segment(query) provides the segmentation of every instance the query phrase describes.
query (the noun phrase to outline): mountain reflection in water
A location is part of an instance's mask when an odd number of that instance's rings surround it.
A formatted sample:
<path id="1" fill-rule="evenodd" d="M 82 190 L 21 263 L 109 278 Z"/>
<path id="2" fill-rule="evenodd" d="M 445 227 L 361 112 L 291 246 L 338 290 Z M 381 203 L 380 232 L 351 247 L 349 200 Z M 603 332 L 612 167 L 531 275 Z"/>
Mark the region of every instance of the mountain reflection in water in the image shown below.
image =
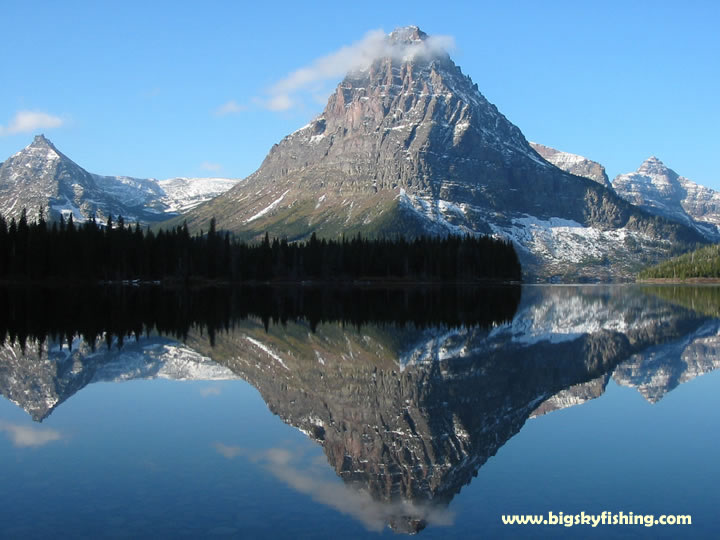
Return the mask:
<path id="1" fill-rule="evenodd" d="M 248 292 L 212 289 L 185 296 L 158 289 L 122 289 L 118 297 L 108 289 L 92 293 L 92 306 L 83 304 L 82 295 L 66 291 L 51 299 L 48 292 L 2 291 L 8 309 L 0 323 L 0 393 L 26 410 L 37 422 L 47 417 L 58 405 L 90 383 L 138 378 L 209 379 L 243 378 L 257 389 L 272 412 L 322 445 L 328 462 L 347 487 L 327 487 L 292 466 L 290 458 L 278 453 L 252 454 L 228 441 L 217 441 L 214 448 L 227 459 L 251 458 L 296 489 L 373 527 L 380 521 L 398 532 L 415 533 L 430 523 L 442 524 L 451 519 L 446 506 L 479 470 L 531 418 L 600 397 L 611 377 L 620 385 L 635 387 L 649 402 L 656 402 L 679 384 L 719 367 L 720 323 L 707 309 L 695 310 L 705 296 L 717 294 L 713 288 L 589 287 L 535 287 L 509 287 L 462 289 L 364 289 L 270 288 Z M 102 338 L 107 345 L 93 345 Z"/>

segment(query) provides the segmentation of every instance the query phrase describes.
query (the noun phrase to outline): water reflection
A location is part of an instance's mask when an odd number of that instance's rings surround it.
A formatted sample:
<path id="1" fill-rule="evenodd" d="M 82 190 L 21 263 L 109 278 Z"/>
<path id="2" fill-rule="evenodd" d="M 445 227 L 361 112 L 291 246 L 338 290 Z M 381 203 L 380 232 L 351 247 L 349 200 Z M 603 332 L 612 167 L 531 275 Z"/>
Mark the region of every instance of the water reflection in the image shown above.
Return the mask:
<path id="1" fill-rule="evenodd" d="M 489 459 L 532 418 L 601 397 L 611 377 L 620 384 L 635 387 L 649 402 L 656 402 L 676 386 L 719 366 L 720 323 L 709 310 L 717 290 L 628 287 L 525 287 L 520 300 L 517 289 L 446 293 L 419 291 L 309 292 L 265 291 L 267 303 L 261 304 L 261 294 L 246 301 L 225 292 L 212 293 L 208 299 L 160 300 L 161 306 L 121 348 L 117 334 L 109 339 L 110 347 L 94 347 L 57 321 L 49 325 L 53 339 L 41 328 L 27 330 L 22 347 L 18 330 L 8 330 L 0 361 L 0 392 L 40 421 L 70 396 L 91 382 L 160 377 L 211 380 L 242 378 L 257 388 L 272 412 L 322 446 L 327 461 L 344 485 L 324 481 L 284 449 L 250 450 L 226 440 L 215 441 L 213 449 L 227 460 L 249 459 L 286 484 L 378 531 L 387 523 L 397 532 L 416 533 L 429 524 L 451 524 L 450 502 Z M 108 333 L 128 331 L 132 308 L 128 306 L 107 330 L 88 329 L 86 335 L 104 339 Z M 154 334 L 165 328 L 169 317 L 182 322 L 168 334 L 182 337 L 184 342 Z M 220 306 L 209 322 L 202 319 L 204 305 L 210 312 L 214 301 Z M 12 427 L 0 426 L 9 436 L 16 437 Z M 220 390 L 208 385 L 207 397 Z M 375 310 L 381 323 L 371 324 Z M 170 307 L 181 306 L 182 318 Z M 57 440 L 45 432 L 45 443 Z M 32 441 L 20 432 L 18 441 Z"/>
<path id="2" fill-rule="evenodd" d="M 206 333 L 212 345 L 216 332 L 231 328 L 236 322 L 252 317 L 260 319 L 266 329 L 272 324 L 305 321 L 313 331 L 319 323 L 334 322 L 360 327 L 367 324 L 423 327 L 434 326 L 490 326 L 512 320 L 520 300 L 521 288 L 516 285 L 490 287 L 333 287 L 305 286 L 233 288 L 212 287 L 190 290 L 178 290 L 156 287 L 38 288 L 0 288 L 0 305 L 5 306 L 0 312 L 0 345 L 8 341 L 24 350 L 27 340 L 42 345 L 46 339 L 71 345 L 77 336 L 92 347 L 102 338 L 109 347 L 115 339 L 120 346 L 127 337 L 153 333 L 185 339 L 190 331 Z"/>

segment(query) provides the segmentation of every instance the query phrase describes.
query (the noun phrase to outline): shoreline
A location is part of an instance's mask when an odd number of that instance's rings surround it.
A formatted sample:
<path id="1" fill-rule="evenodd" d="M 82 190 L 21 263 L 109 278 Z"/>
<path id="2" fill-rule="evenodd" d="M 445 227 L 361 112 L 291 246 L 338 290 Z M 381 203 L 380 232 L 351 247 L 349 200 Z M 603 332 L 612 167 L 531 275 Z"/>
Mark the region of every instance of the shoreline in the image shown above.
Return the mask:
<path id="1" fill-rule="evenodd" d="M 720 284 L 720 278 L 714 278 L 696 277 L 694 278 L 687 278 L 683 279 L 673 278 L 655 278 L 637 279 L 634 283 L 643 284 Z"/>
<path id="2" fill-rule="evenodd" d="M 472 287 L 522 285 L 523 281 L 509 280 L 497 280 L 493 279 L 469 281 L 451 281 L 374 279 L 370 278 L 358 280 L 332 279 L 328 280 L 307 280 L 235 281 L 200 279 L 170 279 L 159 280 L 106 280 L 96 281 L 74 280 L 34 280 L 30 279 L 0 280 L 0 287 L 103 287 L 159 287 L 172 289 L 221 287 L 313 287 L 342 288 L 394 288 L 417 287 Z"/>

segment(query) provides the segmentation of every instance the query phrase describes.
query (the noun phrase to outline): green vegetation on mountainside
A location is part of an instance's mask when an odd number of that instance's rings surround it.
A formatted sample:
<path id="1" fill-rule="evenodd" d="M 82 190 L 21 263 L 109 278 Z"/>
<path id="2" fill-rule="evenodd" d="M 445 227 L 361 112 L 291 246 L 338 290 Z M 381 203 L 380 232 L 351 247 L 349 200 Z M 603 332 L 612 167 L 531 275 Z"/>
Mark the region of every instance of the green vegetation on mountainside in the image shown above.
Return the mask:
<path id="1" fill-rule="evenodd" d="M 680 280 L 700 278 L 720 278 L 720 244 L 706 246 L 673 258 L 659 264 L 643 270 L 638 274 L 638 279 L 673 279 Z"/>

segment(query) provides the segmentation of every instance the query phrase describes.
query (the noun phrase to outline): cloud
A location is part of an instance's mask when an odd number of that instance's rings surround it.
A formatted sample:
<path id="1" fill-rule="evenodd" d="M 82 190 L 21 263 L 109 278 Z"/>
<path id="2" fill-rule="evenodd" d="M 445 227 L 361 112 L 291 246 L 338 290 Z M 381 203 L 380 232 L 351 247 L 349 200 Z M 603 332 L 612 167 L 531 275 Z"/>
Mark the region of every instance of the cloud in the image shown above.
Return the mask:
<path id="1" fill-rule="evenodd" d="M 214 443 L 215 449 L 230 460 L 240 455 L 262 466 L 276 478 L 295 490 L 310 497 L 317 502 L 334 509 L 359 521 L 370 531 L 382 532 L 389 523 L 395 523 L 404 519 L 421 520 L 436 526 L 448 526 L 454 524 L 455 514 L 443 506 L 415 503 L 409 500 L 384 501 L 373 498 L 367 490 L 361 489 L 354 485 L 347 485 L 338 479 L 324 478 L 322 472 L 318 470 L 316 460 L 312 458 L 310 463 L 293 463 L 298 457 L 287 449 L 273 448 L 267 450 L 251 452 L 240 447 Z M 323 465 L 327 469 L 327 462 L 323 460 Z"/>
<path id="2" fill-rule="evenodd" d="M 200 166 L 202 169 L 213 172 L 218 172 L 222 169 L 222 165 L 216 163 L 208 162 L 203 162 Z"/>
<path id="3" fill-rule="evenodd" d="M 41 129 L 47 129 L 56 128 L 62 126 L 64 122 L 62 118 L 39 111 L 18 111 L 14 117 L 7 126 L 0 126 L 0 135 L 10 135 L 22 133 L 31 133 Z"/>
<path id="4" fill-rule="evenodd" d="M 242 447 L 225 445 L 225 444 L 218 442 L 212 444 L 216 451 L 226 458 L 229 459 L 233 459 L 241 455 L 247 455 L 247 451 Z"/>
<path id="5" fill-rule="evenodd" d="M 317 59 L 308 65 L 292 72 L 271 87 L 266 98 L 259 100 L 261 105 L 272 111 L 283 111 L 292 108 L 302 101 L 297 98 L 298 93 L 308 91 L 313 93 L 316 100 L 318 87 L 330 80 L 334 81 L 350 72 L 366 69 L 376 59 L 387 57 L 410 60 L 421 57 L 428 58 L 444 53 L 454 48 L 454 39 L 450 36 L 430 36 L 421 41 L 400 43 L 391 41 L 382 29 L 369 31 L 360 41 L 343 47 L 332 53 Z"/>
<path id="6" fill-rule="evenodd" d="M 222 393 L 222 389 L 220 387 L 216 386 L 207 386 L 209 387 L 204 387 L 199 390 L 201 396 L 203 397 L 216 396 L 221 394 Z"/>
<path id="7" fill-rule="evenodd" d="M 274 96 L 265 101 L 265 107 L 272 111 L 284 111 L 292 108 L 295 104 L 294 100 L 288 95 L 284 94 L 280 94 L 275 96 Z"/>
<path id="8" fill-rule="evenodd" d="M 247 110 L 249 108 L 245 105 L 239 104 L 234 100 L 230 100 L 216 109 L 214 114 L 217 116 L 225 116 L 242 112 Z"/>
<path id="9" fill-rule="evenodd" d="M 61 434 L 57 431 L 49 428 L 38 428 L 13 424 L 5 422 L 0 422 L 0 431 L 5 431 L 12 442 L 14 446 L 22 448 L 29 447 L 39 447 L 58 440 L 62 438 Z"/>

